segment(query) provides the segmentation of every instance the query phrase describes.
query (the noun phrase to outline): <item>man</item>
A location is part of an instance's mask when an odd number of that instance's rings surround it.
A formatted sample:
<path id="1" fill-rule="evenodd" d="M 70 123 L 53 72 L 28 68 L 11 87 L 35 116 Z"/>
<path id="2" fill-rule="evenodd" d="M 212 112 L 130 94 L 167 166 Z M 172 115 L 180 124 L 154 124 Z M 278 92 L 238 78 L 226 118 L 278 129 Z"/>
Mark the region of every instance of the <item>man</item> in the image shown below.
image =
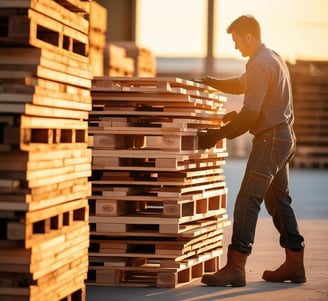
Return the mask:
<path id="1" fill-rule="evenodd" d="M 290 281 L 296 283 L 305 283 L 306 279 L 303 261 L 304 255 L 304 240 L 299 231 L 295 215 L 291 205 L 291 198 L 289 194 L 289 163 L 295 151 L 295 136 L 292 128 L 294 116 L 291 85 L 288 69 L 285 63 L 277 53 L 267 48 L 261 41 L 261 30 L 258 22 L 253 16 L 243 15 L 232 22 L 226 31 L 231 35 L 237 49 L 241 52 L 243 57 L 249 57 L 246 67 L 246 72 L 239 77 L 228 79 L 218 79 L 207 76 L 194 81 L 211 86 L 225 93 L 238 94 L 244 94 L 244 100 L 243 105 L 239 113 L 230 113 L 223 119 L 231 121 L 219 129 L 208 129 L 198 134 L 200 148 L 209 148 L 214 146 L 218 140 L 225 138 L 232 139 L 248 131 L 254 135 L 252 149 L 249 156 L 243 180 L 235 204 L 233 220 L 233 229 L 231 242 L 228 248 L 227 263 L 225 267 L 213 274 L 205 274 L 202 279 L 203 283 L 212 286 L 246 286 L 245 267 L 247 256 L 251 254 L 258 214 L 263 200 L 276 228 L 280 235 L 280 246 L 285 249 L 286 258 L 284 263 L 274 271 L 264 271 L 262 278 L 267 281 L 276 282 Z"/>

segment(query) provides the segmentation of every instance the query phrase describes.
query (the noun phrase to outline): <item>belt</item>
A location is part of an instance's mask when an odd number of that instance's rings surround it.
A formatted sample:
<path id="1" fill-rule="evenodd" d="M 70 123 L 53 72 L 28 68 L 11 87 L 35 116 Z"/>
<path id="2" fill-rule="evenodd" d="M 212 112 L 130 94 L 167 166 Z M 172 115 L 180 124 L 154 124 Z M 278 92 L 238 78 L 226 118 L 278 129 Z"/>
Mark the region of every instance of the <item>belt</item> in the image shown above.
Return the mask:
<path id="1" fill-rule="evenodd" d="M 286 129 L 290 130 L 290 125 L 288 123 L 282 122 L 284 123 L 280 123 L 275 125 L 271 127 L 261 131 L 255 134 L 255 136 L 264 134 L 265 133 L 276 133 L 278 131 L 282 130 L 286 130 Z"/>

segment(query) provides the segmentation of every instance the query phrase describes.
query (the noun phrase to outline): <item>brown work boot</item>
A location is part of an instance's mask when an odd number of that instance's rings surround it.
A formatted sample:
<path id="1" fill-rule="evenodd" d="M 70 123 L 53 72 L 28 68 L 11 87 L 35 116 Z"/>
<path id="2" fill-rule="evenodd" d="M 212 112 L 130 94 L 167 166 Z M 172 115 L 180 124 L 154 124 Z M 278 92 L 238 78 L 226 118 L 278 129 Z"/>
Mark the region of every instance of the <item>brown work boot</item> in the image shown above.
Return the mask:
<path id="1" fill-rule="evenodd" d="M 304 259 L 304 250 L 296 252 L 294 252 L 288 249 L 284 249 L 286 250 L 286 259 L 284 263 L 280 267 L 274 271 L 264 271 L 262 278 L 267 281 L 272 282 L 279 282 L 290 281 L 294 283 L 302 283 L 306 282 L 305 270 L 303 261 Z"/>
<path id="2" fill-rule="evenodd" d="M 227 258 L 227 263 L 225 267 L 213 274 L 205 274 L 202 278 L 201 282 L 210 286 L 219 286 L 223 287 L 225 286 L 242 287 L 246 285 L 245 272 L 245 266 L 247 257 L 248 256 L 244 254 L 229 248 Z"/>

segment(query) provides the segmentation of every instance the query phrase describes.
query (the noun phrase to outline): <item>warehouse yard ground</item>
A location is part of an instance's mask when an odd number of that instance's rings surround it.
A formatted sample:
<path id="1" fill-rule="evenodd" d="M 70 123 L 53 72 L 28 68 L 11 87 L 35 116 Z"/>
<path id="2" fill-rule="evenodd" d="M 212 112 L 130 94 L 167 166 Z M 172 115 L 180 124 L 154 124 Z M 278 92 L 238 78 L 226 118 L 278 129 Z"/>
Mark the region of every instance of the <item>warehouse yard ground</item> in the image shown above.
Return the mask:
<path id="1" fill-rule="evenodd" d="M 207 287 L 202 284 L 199 279 L 180 287 L 172 289 L 154 288 L 108 287 L 87 286 L 87 301 L 141 301 L 145 300 L 168 301 L 178 300 L 185 301 L 213 301 L 217 300 L 240 301 L 250 300 L 255 301 L 285 300 L 302 301 L 328 301 L 328 252 L 326 251 L 328 222 L 328 170 L 302 169 L 291 169 L 290 176 L 290 189 L 301 232 L 304 236 L 306 241 L 305 258 L 305 264 L 307 275 L 307 283 L 303 284 L 277 283 L 269 283 L 262 280 L 261 276 L 264 269 L 275 269 L 284 259 L 284 254 L 278 243 L 279 237 L 263 205 L 258 222 L 253 253 L 249 258 L 246 265 L 247 277 L 247 286 L 240 288 L 229 288 Z M 228 213 L 231 220 L 233 208 L 233 202 L 238 191 L 246 161 L 237 159 L 226 159 L 225 172 L 228 190 Z M 231 234 L 231 226 L 224 229 L 224 252 L 221 265 L 225 265 L 226 257 L 226 250 Z"/>

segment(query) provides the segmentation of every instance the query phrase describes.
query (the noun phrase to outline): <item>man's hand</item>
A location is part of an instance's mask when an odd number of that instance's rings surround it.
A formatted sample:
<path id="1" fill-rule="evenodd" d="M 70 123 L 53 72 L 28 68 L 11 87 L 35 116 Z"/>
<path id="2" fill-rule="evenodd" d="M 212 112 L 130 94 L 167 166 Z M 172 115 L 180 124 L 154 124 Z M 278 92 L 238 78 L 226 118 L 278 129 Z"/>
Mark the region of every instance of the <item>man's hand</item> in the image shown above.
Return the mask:
<path id="1" fill-rule="evenodd" d="M 205 78 L 206 77 L 199 77 L 191 79 L 191 81 L 198 83 L 203 83 Z"/>
<path id="2" fill-rule="evenodd" d="M 204 77 L 199 77 L 191 79 L 193 81 L 197 83 L 203 84 L 206 85 L 210 85 L 211 79 L 213 79 L 212 77 L 206 76 Z"/>
<path id="3" fill-rule="evenodd" d="M 220 140 L 226 137 L 226 129 L 221 127 L 220 129 L 214 128 L 200 129 L 197 134 L 198 138 L 198 147 L 201 149 L 205 149 L 214 147 L 217 143 Z M 233 112 L 229 112 L 223 116 L 222 121 L 225 123 L 231 122 L 238 114 L 236 111 L 231 111 Z"/>
<path id="4" fill-rule="evenodd" d="M 202 129 L 204 130 L 199 130 L 197 134 L 198 138 L 198 148 L 202 149 L 206 149 L 214 147 L 217 143 L 219 139 L 220 140 L 224 137 L 221 137 L 220 133 L 220 129 Z"/>
<path id="5" fill-rule="evenodd" d="M 223 124 L 224 123 L 230 122 L 239 114 L 235 111 L 232 111 L 227 113 L 222 117 Z"/>

